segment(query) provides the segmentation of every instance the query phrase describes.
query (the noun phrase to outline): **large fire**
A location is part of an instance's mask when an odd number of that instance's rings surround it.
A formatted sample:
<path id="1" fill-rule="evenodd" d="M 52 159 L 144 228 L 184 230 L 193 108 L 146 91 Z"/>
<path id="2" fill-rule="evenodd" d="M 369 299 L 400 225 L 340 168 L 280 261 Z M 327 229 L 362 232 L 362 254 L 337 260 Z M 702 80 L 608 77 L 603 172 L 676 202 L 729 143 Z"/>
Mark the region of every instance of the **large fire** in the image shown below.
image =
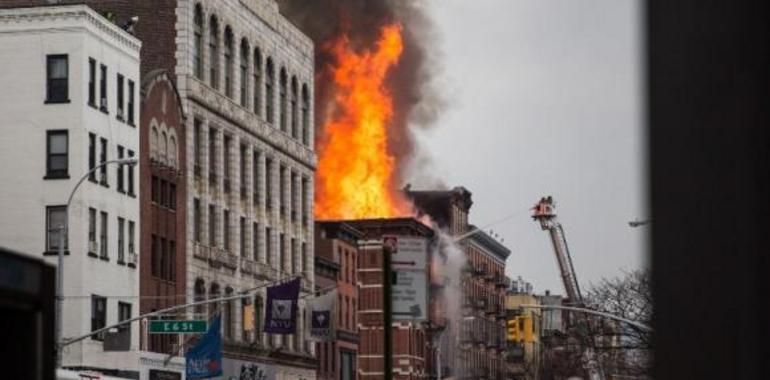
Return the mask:
<path id="1" fill-rule="evenodd" d="M 403 49 L 400 25 L 390 25 L 382 28 L 379 39 L 373 49 L 360 52 L 354 51 L 345 37 L 340 38 L 330 49 L 336 60 L 333 73 L 334 86 L 333 109 L 328 119 L 322 122 L 323 131 L 318 145 L 319 159 L 317 170 L 315 214 L 318 219 L 342 219 L 383 218 L 407 215 L 409 208 L 399 191 L 395 178 L 395 160 L 388 150 L 388 126 L 392 120 L 393 102 L 385 81 L 388 70 L 398 62 Z"/>

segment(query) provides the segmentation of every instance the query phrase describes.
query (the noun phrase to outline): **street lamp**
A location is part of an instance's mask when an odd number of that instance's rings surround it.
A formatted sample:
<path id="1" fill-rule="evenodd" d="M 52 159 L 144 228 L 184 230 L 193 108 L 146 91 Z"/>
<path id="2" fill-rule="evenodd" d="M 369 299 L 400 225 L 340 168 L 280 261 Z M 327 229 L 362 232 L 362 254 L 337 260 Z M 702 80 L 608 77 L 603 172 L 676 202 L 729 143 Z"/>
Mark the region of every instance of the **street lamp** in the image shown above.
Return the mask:
<path id="1" fill-rule="evenodd" d="M 58 253 L 58 261 L 56 279 L 56 335 L 55 339 L 56 349 L 56 368 L 61 367 L 62 355 L 62 331 L 63 283 L 63 264 L 65 237 L 67 235 L 68 221 L 68 214 L 69 208 L 75 193 L 84 180 L 97 170 L 109 164 L 136 166 L 138 163 L 138 158 L 122 158 L 124 159 L 109 160 L 103 162 L 89 170 L 75 185 L 70 194 L 64 210 L 64 218 L 60 230 Z"/>

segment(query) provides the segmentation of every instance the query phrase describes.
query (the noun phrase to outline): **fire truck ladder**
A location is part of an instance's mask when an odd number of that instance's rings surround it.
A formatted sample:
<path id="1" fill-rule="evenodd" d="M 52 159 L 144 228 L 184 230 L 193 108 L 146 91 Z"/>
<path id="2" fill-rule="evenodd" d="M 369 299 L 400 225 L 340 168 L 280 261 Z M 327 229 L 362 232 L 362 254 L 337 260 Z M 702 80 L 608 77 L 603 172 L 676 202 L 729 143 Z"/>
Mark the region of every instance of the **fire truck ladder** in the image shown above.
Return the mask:
<path id="1" fill-rule="evenodd" d="M 541 229 L 549 232 L 565 289 L 570 305 L 578 307 L 584 307 L 584 302 L 572 261 L 564 231 L 562 225 L 558 222 L 552 197 L 542 197 L 539 202 L 533 207 L 533 213 L 532 218 L 540 223 Z M 604 376 L 599 362 L 596 357 L 594 340 L 590 333 L 590 326 L 587 318 L 583 314 L 579 318 L 589 329 L 588 344 L 583 352 L 584 366 L 588 373 L 591 380 L 603 380 Z"/>

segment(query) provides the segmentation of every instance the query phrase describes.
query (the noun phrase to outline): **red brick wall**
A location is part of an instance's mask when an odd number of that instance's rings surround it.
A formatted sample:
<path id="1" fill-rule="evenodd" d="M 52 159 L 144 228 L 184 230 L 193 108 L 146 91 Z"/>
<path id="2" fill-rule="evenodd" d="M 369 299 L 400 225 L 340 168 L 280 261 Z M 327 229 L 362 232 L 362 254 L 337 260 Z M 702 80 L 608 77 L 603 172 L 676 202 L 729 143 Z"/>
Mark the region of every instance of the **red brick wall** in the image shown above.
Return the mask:
<path id="1" fill-rule="evenodd" d="M 143 91 L 145 95 L 141 102 L 140 137 L 140 164 L 139 168 L 141 187 L 139 195 L 141 208 L 140 261 L 140 292 L 141 296 L 140 309 L 143 313 L 185 303 L 186 277 L 186 182 L 183 174 L 186 170 L 185 125 L 173 85 L 166 75 L 156 73 L 147 83 Z M 150 151 L 150 127 L 151 121 L 175 130 L 177 141 L 177 163 L 175 168 L 152 162 Z M 176 248 L 174 266 L 175 280 L 170 281 L 152 276 L 152 235 L 174 241 Z M 176 209 L 172 210 L 152 202 L 151 181 L 155 177 L 176 185 Z M 157 342 L 153 342 L 152 348 L 158 349 Z M 165 101 L 165 111 L 162 107 Z"/>

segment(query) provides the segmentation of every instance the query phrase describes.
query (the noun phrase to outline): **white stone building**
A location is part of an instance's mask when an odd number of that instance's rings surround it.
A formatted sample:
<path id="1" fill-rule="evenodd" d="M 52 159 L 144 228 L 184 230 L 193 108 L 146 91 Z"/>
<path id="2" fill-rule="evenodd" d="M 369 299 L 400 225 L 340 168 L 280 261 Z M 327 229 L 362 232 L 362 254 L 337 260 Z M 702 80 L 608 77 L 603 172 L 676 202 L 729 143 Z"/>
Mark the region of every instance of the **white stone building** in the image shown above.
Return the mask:
<path id="1" fill-rule="evenodd" d="M 34 256 L 44 257 L 51 264 L 56 264 L 59 232 L 69 194 L 81 177 L 101 161 L 137 155 L 138 149 L 140 41 L 85 5 L 0 9 L 0 128 L 0 174 L 3 178 L 0 194 L 0 245 Z M 84 181 L 75 195 L 68 213 L 69 227 L 64 264 L 63 338 L 73 338 L 137 314 L 139 282 L 136 248 L 140 229 L 138 191 L 140 184 L 134 169 L 110 165 Z M 106 370 L 117 374 L 135 372 L 137 365 L 138 330 L 135 323 L 131 332 L 131 352 L 104 352 L 101 337 L 90 338 L 66 347 L 63 353 L 63 365 L 68 368 Z"/>
<path id="2" fill-rule="evenodd" d="M 302 277 L 301 297 L 310 296 L 314 285 L 313 193 L 316 156 L 313 147 L 313 95 L 314 57 L 312 41 L 278 13 L 278 4 L 274 0 L 216 1 L 177 1 L 176 50 L 176 77 L 184 108 L 190 123 L 187 127 L 189 256 L 187 277 L 190 300 L 224 295 L 257 288 L 259 295 L 252 300 L 256 309 L 256 331 L 244 332 L 240 301 L 219 306 L 224 310 L 225 371 L 239 371 L 247 364 L 283 379 L 315 379 L 314 349 L 305 332 L 304 300 L 300 300 L 299 331 L 293 336 L 271 336 L 261 333 L 265 301 L 264 285 L 282 278 Z"/>

